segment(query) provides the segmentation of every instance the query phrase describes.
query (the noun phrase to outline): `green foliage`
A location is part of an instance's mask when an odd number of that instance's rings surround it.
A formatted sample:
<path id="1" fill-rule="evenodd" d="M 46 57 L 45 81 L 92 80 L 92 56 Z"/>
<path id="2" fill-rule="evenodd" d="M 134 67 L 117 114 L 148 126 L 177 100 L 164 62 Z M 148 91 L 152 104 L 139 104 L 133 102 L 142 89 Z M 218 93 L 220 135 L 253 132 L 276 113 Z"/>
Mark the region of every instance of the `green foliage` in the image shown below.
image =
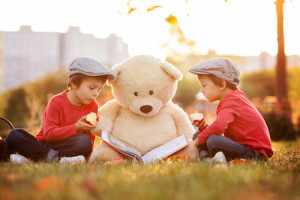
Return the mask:
<path id="1" fill-rule="evenodd" d="M 145 165 L 127 162 L 123 164 L 115 165 L 104 165 L 100 163 L 93 164 L 89 163 L 81 165 L 75 165 L 52 163 L 30 163 L 22 165 L 14 165 L 10 163 L 0 163 L 0 199 L 78 199 L 128 199 L 132 200 L 141 199 L 165 199 L 184 200 L 203 199 L 207 200 L 222 199 L 226 200 L 233 199 L 298 199 L 300 194 L 300 153 L 299 149 L 300 141 L 295 142 L 290 142 L 272 143 L 275 153 L 269 162 L 262 162 L 250 161 L 250 164 L 242 164 L 216 165 L 210 165 L 202 161 L 191 163 L 186 163 L 179 161 L 164 161 L 160 163 Z"/>
<path id="2" fill-rule="evenodd" d="M 19 88 L 9 90 L 7 93 L 7 105 L 5 109 L 4 110 L 4 117 L 5 117 L 13 123 L 15 127 L 24 127 L 25 125 L 25 120 L 29 115 L 29 109 L 26 103 L 25 104 L 25 99 L 27 95 L 25 90 L 23 87 L 19 87 Z"/>
<path id="3" fill-rule="evenodd" d="M 293 117 L 294 121 L 297 121 L 297 118 L 300 117 L 300 78 L 300 67 L 293 67 L 288 70 L 288 80 L 288 96 L 291 104 Z M 298 126 L 300 126 L 299 122 L 298 121 Z M 300 133 L 300 130 L 299 131 Z"/>
<path id="4" fill-rule="evenodd" d="M 180 106 L 185 107 L 189 105 L 193 102 L 195 101 L 195 97 L 198 92 L 199 92 L 200 86 L 199 81 L 196 79 L 189 78 L 191 79 L 186 78 L 178 82 L 178 88 L 175 97 L 176 101 L 179 102 Z"/>
<path id="5" fill-rule="evenodd" d="M 28 85 L 26 88 L 30 97 L 38 98 L 44 108 L 46 106 L 50 98 L 54 95 L 62 92 L 67 89 L 68 74 L 66 70 L 62 68 L 54 72 L 48 73 L 46 76 L 39 79 Z"/>
<path id="6" fill-rule="evenodd" d="M 249 99 L 251 99 L 255 97 L 260 97 L 262 98 L 268 96 L 274 96 L 274 87 L 275 75 L 274 70 L 264 70 L 260 71 L 257 71 L 250 74 L 245 74 L 241 76 L 241 84 L 240 88 L 246 95 Z"/>
<path id="7" fill-rule="evenodd" d="M 300 67 L 293 67 L 288 70 L 288 79 L 287 77 L 288 82 L 288 86 L 289 88 L 288 93 L 289 99 L 294 100 L 300 99 L 300 77 Z"/>

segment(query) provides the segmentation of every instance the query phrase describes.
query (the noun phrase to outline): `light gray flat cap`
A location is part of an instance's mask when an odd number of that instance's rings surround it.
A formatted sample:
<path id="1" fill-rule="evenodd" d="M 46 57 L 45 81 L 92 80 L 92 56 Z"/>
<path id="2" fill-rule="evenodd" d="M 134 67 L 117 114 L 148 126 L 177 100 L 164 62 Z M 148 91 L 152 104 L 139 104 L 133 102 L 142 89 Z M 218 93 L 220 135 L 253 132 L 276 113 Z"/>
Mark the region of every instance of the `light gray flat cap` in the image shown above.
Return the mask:
<path id="1" fill-rule="evenodd" d="M 192 73 L 197 75 L 200 74 L 211 74 L 224 80 L 235 85 L 238 85 L 239 81 L 240 70 L 236 64 L 227 58 L 219 57 L 220 58 L 215 58 L 207 60 L 193 67 L 189 68 L 189 70 L 188 71 Z"/>
<path id="2" fill-rule="evenodd" d="M 81 57 L 74 60 L 69 67 L 69 77 L 73 75 L 78 73 L 83 74 L 89 76 L 104 76 L 106 75 L 108 79 L 114 79 L 115 75 L 113 71 L 109 68 L 95 59 L 87 57 Z"/>

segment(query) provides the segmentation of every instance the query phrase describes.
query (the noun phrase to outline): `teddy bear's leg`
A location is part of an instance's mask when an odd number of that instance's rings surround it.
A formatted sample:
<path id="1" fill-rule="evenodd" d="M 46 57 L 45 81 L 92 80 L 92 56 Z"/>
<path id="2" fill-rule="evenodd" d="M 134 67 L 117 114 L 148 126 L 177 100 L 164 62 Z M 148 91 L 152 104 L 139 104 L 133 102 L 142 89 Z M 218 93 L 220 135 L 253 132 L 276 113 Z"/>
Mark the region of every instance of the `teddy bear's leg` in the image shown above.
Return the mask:
<path id="1" fill-rule="evenodd" d="M 188 156 L 194 161 L 198 160 L 199 158 L 199 151 L 196 146 L 195 143 L 196 142 L 191 140 L 191 139 L 189 140 L 188 141 L 189 145 L 185 148 L 181 150 L 177 153 L 175 154 L 178 156 Z"/>
<path id="2" fill-rule="evenodd" d="M 118 152 L 105 143 L 103 143 L 101 144 L 95 148 L 89 160 L 89 162 L 104 161 L 108 161 L 113 160 L 117 158 L 127 159 L 124 156 Z"/>

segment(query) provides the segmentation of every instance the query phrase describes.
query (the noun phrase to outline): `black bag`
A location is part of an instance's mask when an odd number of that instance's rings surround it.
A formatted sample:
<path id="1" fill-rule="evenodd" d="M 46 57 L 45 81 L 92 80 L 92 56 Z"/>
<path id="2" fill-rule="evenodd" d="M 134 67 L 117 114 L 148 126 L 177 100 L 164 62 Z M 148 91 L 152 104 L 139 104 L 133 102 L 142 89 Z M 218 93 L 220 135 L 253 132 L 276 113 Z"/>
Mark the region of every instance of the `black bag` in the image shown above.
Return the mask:
<path id="1" fill-rule="evenodd" d="M 7 147 L 6 139 L 4 138 L 0 138 L 0 162 L 8 161 L 10 156 L 13 152 Z M 11 129 L 14 129 L 14 127 L 10 121 L 3 117 L 0 117 L 0 120 L 5 120 L 3 121 L 7 122 Z"/>

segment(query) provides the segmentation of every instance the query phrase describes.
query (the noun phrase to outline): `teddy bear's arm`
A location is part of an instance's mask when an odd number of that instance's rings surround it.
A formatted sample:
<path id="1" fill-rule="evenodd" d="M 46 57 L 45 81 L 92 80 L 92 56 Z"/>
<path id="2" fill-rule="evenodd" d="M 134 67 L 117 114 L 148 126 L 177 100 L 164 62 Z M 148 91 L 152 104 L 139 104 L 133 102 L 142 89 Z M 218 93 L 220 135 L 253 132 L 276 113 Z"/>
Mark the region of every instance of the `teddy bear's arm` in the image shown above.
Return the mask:
<path id="1" fill-rule="evenodd" d="M 177 130 L 177 136 L 184 135 L 185 135 L 186 139 L 192 139 L 192 137 L 195 131 L 189 119 L 187 114 L 178 106 L 172 103 L 170 106 L 171 106 L 171 110 L 172 116 L 175 122 Z"/>
<path id="2" fill-rule="evenodd" d="M 92 133 L 96 135 L 101 136 L 101 130 L 105 131 L 108 133 L 110 133 L 112 129 L 114 122 L 120 109 L 120 105 L 118 104 L 116 100 L 110 100 L 101 107 L 98 112 L 98 116 L 99 120 L 96 126 L 96 128 L 91 131 Z"/>

